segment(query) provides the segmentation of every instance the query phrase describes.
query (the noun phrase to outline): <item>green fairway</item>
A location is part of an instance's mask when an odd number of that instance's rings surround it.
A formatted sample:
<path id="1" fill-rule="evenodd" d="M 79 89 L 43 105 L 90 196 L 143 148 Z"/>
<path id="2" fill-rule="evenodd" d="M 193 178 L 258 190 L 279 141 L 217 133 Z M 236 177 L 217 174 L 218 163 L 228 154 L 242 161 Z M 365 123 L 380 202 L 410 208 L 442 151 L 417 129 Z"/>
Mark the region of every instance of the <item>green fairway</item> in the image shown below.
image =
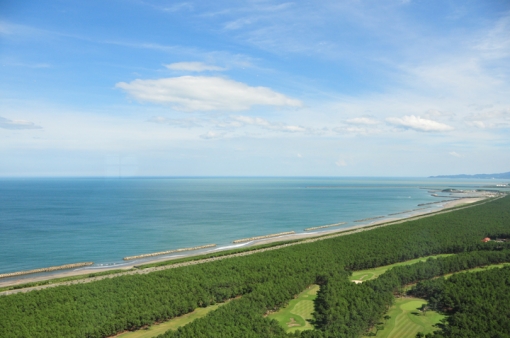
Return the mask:
<path id="1" fill-rule="evenodd" d="M 284 329 L 288 332 L 293 332 L 297 330 L 309 330 L 314 328 L 309 322 L 312 318 L 312 314 L 314 310 L 314 301 L 319 290 L 319 285 L 312 285 L 301 293 L 294 299 L 289 302 L 288 306 L 279 310 L 280 311 L 268 315 L 268 318 L 277 320 Z"/>
<path id="2" fill-rule="evenodd" d="M 434 325 L 440 322 L 445 316 L 433 311 L 429 310 L 424 314 L 419 310 L 423 304 L 427 303 L 425 300 L 416 298 L 397 298 L 394 305 L 392 306 L 387 314 L 391 317 L 385 324 L 383 330 L 381 330 L 377 333 L 377 337 L 384 338 L 402 338 L 415 337 L 418 332 L 421 332 L 425 334 L 438 330 Z"/>
<path id="3" fill-rule="evenodd" d="M 185 325 L 195 320 L 195 319 L 202 318 L 210 312 L 215 310 L 219 307 L 227 303 L 228 302 L 212 305 L 204 308 L 200 308 L 196 309 L 192 312 L 179 317 L 174 318 L 168 321 L 158 324 L 153 325 L 146 329 L 141 329 L 136 331 L 123 333 L 115 337 L 124 338 L 152 338 L 164 333 L 169 330 L 176 330 L 180 327 Z"/>
<path id="4" fill-rule="evenodd" d="M 467 273 L 474 272 L 485 271 L 489 269 L 497 268 L 501 268 L 506 266 L 510 266 L 510 263 L 502 263 L 498 264 L 495 264 L 482 267 L 472 268 L 474 269 L 463 270 L 455 273 L 455 274 L 460 273 Z M 443 276 L 446 278 L 448 278 L 454 274 L 453 272 L 452 274 L 449 274 Z"/>
<path id="5" fill-rule="evenodd" d="M 442 254 L 438 255 L 419 258 L 407 261 L 379 267 L 371 269 L 364 270 L 354 271 L 350 279 L 352 281 L 365 281 L 377 278 L 388 270 L 396 266 L 409 265 L 424 261 L 430 258 L 445 257 L 452 255 L 450 254 Z"/>

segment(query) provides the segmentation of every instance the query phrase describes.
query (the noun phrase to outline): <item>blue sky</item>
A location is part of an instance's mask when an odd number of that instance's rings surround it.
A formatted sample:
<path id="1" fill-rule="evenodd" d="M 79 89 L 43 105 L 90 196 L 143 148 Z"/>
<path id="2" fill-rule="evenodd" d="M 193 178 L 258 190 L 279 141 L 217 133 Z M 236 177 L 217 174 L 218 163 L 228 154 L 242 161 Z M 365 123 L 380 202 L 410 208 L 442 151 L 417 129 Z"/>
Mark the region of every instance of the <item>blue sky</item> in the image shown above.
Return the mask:
<path id="1" fill-rule="evenodd" d="M 194 1 L 184 2 L 124 0 L 92 1 L 6 1 L 0 3 L 0 176 L 238 176 L 425 176 L 439 174 L 509 172 L 510 166 L 510 3 L 506 1 L 385 0 L 377 1 Z"/>

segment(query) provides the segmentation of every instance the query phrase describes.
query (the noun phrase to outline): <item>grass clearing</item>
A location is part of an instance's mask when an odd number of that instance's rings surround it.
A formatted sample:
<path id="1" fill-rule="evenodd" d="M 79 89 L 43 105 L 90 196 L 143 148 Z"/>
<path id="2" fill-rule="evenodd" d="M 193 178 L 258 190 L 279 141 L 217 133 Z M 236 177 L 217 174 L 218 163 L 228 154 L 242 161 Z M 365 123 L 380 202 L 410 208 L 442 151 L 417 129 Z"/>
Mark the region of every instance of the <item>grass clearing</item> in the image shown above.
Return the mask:
<path id="1" fill-rule="evenodd" d="M 224 303 L 220 303 L 203 308 L 198 308 L 191 312 L 182 316 L 176 317 L 169 320 L 165 322 L 158 324 L 151 325 L 150 327 L 131 332 L 127 332 L 114 336 L 117 338 L 150 338 L 155 337 L 164 333 L 169 330 L 176 330 L 180 327 L 185 325 L 197 319 L 206 316 L 210 312 L 214 311 L 219 307 L 228 303 L 230 300 Z"/>
<path id="2" fill-rule="evenodd" d="M 407 261 L 379 267 L 365 270 L 353 271 L 352 275 L 350 278 L 351 281 L 365 281 L 377 278 L 388 270 L 394 267 L 398 266 L 409 265 L 425 261 L 430 258 L 434 258 L 451 256 L 453 254 L 441 254 L 439 255 L 429 256 L 415 259 Z"/>
<path id="3" fill-rule="evenodd" d="M 286 332 L 290 332 L 308 330 L 314 329 L 310 322 L 312 318 L 312 314 L 314 311 L 314 301 L 317 296 L 317 292 L 319 291 L 319 286 L 314 284 L 309 287 L 298 295 L 295 299 L 291 300 L 287 306 L 274 313 L 269 314 L 267 317 L 271 319 L 275 319 L 284 328 Z"/>
<path id="4" fill-rule="evenodd" d="M 499 263 L 501 264 L 496 264 L 480 267 L 475 268 L 466 270 L 459 271 L 454 273 L 444 275 L 443 277 L 448 278 L 452 276 L 453 274 L 464 273 L 469 273 L 474 272 L 485 271 L 489 269 L 497 268 L 501 268 L 506 266 L 510 266 L 510 263 Z"/>
<path id="5" fill-rule="evenodd" d="M 418 332 L 421 332 L 425 334 L 431 333 L 439 329 L 435 325 L 439 323 L 445 316 L 434 311 L 428 310 L 424 314 L 419 310 L 422 306 L 422 305 L 427 303 L 426 300 L 417 298 L 397 298 L 387 314 L 392 318 L 387 320 L 384 326 L 384 329 L 377 332 L 377 337 L 382 338 L 404 338 L 415 337 Z M 375 328 L 372 332 L 376 332 Z"/>

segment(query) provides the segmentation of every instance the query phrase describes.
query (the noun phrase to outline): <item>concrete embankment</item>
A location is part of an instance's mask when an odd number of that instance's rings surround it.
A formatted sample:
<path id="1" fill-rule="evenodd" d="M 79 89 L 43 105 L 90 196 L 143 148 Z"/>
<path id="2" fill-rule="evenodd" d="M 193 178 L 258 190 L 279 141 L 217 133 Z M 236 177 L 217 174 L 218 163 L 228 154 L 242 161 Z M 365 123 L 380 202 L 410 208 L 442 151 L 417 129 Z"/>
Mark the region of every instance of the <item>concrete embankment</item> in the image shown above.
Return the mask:
<path id="1" fill-rule="evenodd" d="M 50 267 L 44 268 L 35 269 L 31 270 L 0 274 L 0 278 L 14 277 L 23 275 L 39 273 L 46 272 L 50 272 L 60 270 L 70 269 L 82 267 L 87 266 L 89 266 L 93 264 L 93 262 L 85 262 L 81 263 L 76 263 Z"/>
<path id="2" fill-rule="evenodd" d="M 296 231 L 291 231 L 289 232 L 285 232 L 274 234 L 253 237 L 236 240 L 233 241 L 233 243 L 239 243 L 246 242 L 263 239 L 281 236 L 286 235 L 294 234 L 295 232 Z"/>
<path id="3" fill-rule="evenodd" d="M 457 200 L 460 200 L 458 199 L 452 199 L 448 200 L 444 200 L 436 202 L 432 202 L 426 203 L 418 204 L 418 206 L 422 206 L 436 204 L 442 203 L 449 202 Z"/>
<path id="4" fill-rule="evenodd" d="M 408 210 L 406 211 L 394 213 L 387 214 L 390 216 L 397 215 L 401 214 L 408 213 L 412 212 L 414 210 Z"/>
<path id="5" fill-rule="evenodd" d="M 152 253 L 133 256 L 124 257 L 123 259 L 126 260 L 131 260 L 150 257 L 161 255 L 164 255 L 174 253 L 189 251 L 197 250 L 214 247 L 217 245 L 215 244 L 210 244 L 206 245 L 194 247 L 178 249 Z"/>
<path id="6" fill-rule="evenodd" d="M 360 222 L 372 220 L 383 218 L 386 216 L 376 216 L 378 217 L 365 218 L 365 219 L 356 220 L 353 222 Z"/>
<path id="7" fill-rule="evenodd" d="M 390 216 L 397 215 L 401 214 L 408 213 L 421 210 L 428 209 L 428 207 L 424 207 L 426 208 L 418 208 L 414 209 L 401 212 L 388 214 Z"/>
<path id="8" fill-rule="evenodd" d="M 458 199 L 462 199 L 466 197 L 463 197 L 449 196 L 445 196 L 434 194 L 433 194 L 430 196 L 441 198 L 445 198 Z"/>
<path id="9" fill-rule="evenodd" d="M 338 223 L 327 225 L 312 227 L 304 229 L 304 231 L 309 231 L 321 229 L 326 228 L 338 226 L 346 224 L 346 222 L 342 222 Z"/>

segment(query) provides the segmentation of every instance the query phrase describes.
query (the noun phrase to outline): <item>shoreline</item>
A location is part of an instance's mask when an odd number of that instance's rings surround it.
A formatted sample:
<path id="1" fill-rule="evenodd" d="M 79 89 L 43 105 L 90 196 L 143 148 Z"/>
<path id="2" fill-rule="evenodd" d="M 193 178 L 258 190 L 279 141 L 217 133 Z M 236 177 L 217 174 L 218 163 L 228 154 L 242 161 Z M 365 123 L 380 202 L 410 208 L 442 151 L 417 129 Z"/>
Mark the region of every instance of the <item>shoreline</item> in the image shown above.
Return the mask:
<path id="1" fill-rule="evenodd" d="M 410 210 L 400 213 L 398 217 L 387 215 L 382 219 L 373 220 L 351 225 L 346 227 L 321 229 L 311 232 L 302 232 L 254 240 L 242 243 L 193 252 L 178 255 L 155 257 L 139 262 L 135 261 L 101 267 L 89 267 L 72 270 L 61 271 L 54 273 L 43 275 L 36 275 L 32 276 L 26 275 L 19 279 L 13 280 L 12 278 L 0 279 L 0 287 L 5 287 L 68 277 L 73 277 L 117 270 L 131 270 L 140 265 L 150 264 L 197 256 L 244 247 L 253 247 L 278 242 L 283 242 L 308 239 L 319 237 L 344 233 L 348 234 L 355 231 L 362 231 L 383 226 L 418 218 L 425 217 L 429 214 L 433 214 L 439 212 L 444 212 L 450 209 L 463 204 L 467 205 L 487 199 L 494 196 L 490 194 L 480 194 L 480 197 L 469 196 L 455 199 L 447 202 L 437 207 Z"/>
<path id="2" fill-rule="evenodd" d="M 302 233 L 286 236 L 285 241 L 290 241 L 298 239 L 318 237 L 337 233 L 348 232 L 355 230 L 362 230 L 360 229 L 375 227 L 379 225 L 384 225 L 385 223 L 396 224 L 393 222 L 403 222 L 432 214 L 450 209 L 463 204 L 472 204 L 486 199 L 489 197 L 476 197 L 478 198 L 469 197 L 467 198 L 462 198 L 447 202 L 442 206 L 438 208 L 427 208 L 427 210 L 411 211 L 408 213 L 410 214 L 403 217 L 389 217 L 385 216 L 384 219 L 373 220 L 368 223 L 356 224 L 348 227 L 324 230 L 319 232 L 309 233 Z M 253 245 L 260 245 L 280 241 L 275 239 L 269 239 L 267 240 L 260 241 Z"/>

